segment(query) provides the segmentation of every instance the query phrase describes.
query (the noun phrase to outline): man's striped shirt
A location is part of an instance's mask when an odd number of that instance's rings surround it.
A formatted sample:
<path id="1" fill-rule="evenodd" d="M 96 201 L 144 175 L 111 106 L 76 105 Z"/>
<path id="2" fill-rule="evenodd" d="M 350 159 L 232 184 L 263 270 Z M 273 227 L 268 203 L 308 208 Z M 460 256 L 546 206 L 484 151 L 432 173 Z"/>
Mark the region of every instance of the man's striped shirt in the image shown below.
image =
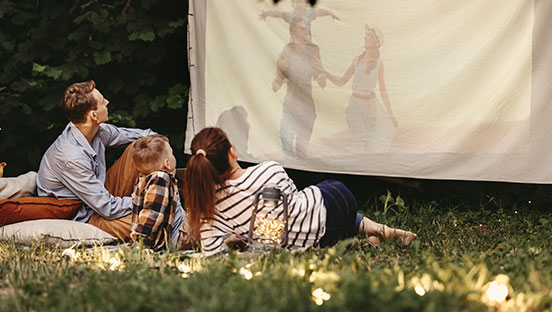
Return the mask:
<path id="1" fill-rule="evenodd" d="M 269 184 L 277 185 L 288 198 L 288 211 L 289 217 L 288 222 L 289 234 L 287 247 L 307 247 L 317 243 L 325 233 L 326 227 L 326 211 L 320 189 L 314 185 L 299 191 L 282 166 L 272 160 L 252 167 L 247 168 L 245 173 L 237 179 L 225 181 L 225 186 L 217 190 L 216 214 L 212 220 L 204 220 L 201 230 L 201 245 L 206 255 L 212 255 L 227 250 L 223 240 L 233 233 L 247 238 L 256 194 Z M 260 214 L 266 213 L 278 216 L 283 214 L 283 204 L 272 208 L 264 207 Z"/>

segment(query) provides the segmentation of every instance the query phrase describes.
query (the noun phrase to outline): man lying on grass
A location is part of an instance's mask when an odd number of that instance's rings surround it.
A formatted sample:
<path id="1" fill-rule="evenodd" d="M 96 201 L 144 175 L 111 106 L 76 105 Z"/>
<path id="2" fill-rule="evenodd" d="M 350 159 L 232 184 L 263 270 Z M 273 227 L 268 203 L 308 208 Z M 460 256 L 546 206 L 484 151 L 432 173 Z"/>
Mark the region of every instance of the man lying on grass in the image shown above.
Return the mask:
<path id="1" fill-rule="evenodd" d="M 105 148 L 124 145 L 155 132 L 149 130 L 121 128 L 107 123 L 109 102 L 96 88 L 94 80 L 90 81 L 72 84 L 65 91 L 61 104 L 70 122 L 61 134 L 48 149 L 41 160 L 37 178 L 37 191 L 39 196 L 51 196 L 61 199 L 79 199 L 84 202 L 72 220 L 87 222 L 115 236 L 125 240 L 129 238 L 132 208 L 131 195 L 138 173 L 129 154 L 130 146 L 106 173 Z"/>

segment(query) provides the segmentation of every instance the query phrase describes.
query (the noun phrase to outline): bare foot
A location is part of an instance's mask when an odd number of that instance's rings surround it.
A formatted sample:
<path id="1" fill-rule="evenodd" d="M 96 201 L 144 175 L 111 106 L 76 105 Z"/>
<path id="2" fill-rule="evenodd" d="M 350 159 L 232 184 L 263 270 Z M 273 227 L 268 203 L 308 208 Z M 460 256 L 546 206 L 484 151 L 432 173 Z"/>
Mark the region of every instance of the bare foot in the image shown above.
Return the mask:
<path id="1" fill-rule="evenodd" d="M 369 236 L 368 239 L 369 243 L 374 246 L 379 246 L 380 240 L 377 236 Z"/>
<path id="2" fill-rule="evenodd" d="M 417 238 L 417 234 L 414 233 L 409 231 L 405 231 L 405 233 L 399 237 L 397 237 L 398 240 L 400 245 L 404 247 L 407 246 L 413 241 Z"/>

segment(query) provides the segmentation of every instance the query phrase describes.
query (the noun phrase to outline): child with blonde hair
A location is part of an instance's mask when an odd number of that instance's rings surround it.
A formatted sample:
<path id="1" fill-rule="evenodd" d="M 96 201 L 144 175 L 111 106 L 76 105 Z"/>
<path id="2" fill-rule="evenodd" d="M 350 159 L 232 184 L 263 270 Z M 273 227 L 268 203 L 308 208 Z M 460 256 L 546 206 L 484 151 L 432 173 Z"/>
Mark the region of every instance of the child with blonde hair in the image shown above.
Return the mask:
<path id="1" fill-rule="evenodd" d="M 174 247 L 187 236 L 183 226 L 185 218 L 185 214 L 180 202 L 177 182 L 175 177 L 176 167 L 176 159 L 166 136 L 155 134 L 140 139 L 135 142 L 131 152 L 132 158 L 140 173 L 132 195 L 132 207 L 131 240 L 135 242 L 142 239 L 145 245 L 154 249 L 158 249 L 166 247 Z"/>

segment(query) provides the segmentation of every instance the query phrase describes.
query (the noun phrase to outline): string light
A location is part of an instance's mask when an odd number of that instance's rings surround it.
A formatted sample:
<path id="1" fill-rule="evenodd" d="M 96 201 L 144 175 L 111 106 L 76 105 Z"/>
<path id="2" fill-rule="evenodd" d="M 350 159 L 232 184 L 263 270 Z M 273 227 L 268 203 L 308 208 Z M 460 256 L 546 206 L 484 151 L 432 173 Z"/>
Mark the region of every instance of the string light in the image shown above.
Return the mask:
<path id="1" fill-rule="evenodd" d="M 312 295 L 312 300 L 319 306 L 320 306 L 326 301 L 330 300 L 331 296 L 330 294 L 326 292 L 321 288 L 316 288 L 318 289 L 313 290 Z"/>
<path id="2" fill-rule="evenodd" d="M 293 268 L 292 270 L 292 274 L 297 276 L 304 277 L 306 272 L 305 271 L 303 268 L 296 269 L 298 268 Z"/>
<path id="3" fill-rule="evenodd" d="M 110 265 L 109 269 L 113 271 L 114 270 L 120 267 L 121 263 L 120 260 L 114 257 L 112 257 L 106 262 L 110 264 Z"/>
<path id="4" fill-rule="evenodd" d="M 76 255 L 75 251 L 73 249 L 69 248 L 70 249 L 65 249 L 62 253 L 62 257 L 67 257 L 71 260 L 75 260 L 77 256 Z"/>
<path id="5" fill-rule="evenodd" d="M 243 276 L 244 279 L 249 280 L 253 277 L 253 275 L 251 271 L 244 267 L 243 267 L 239 269 L 239 274 Z"/>
<path id="6" fill-rule="evenodd" d="M 506 285 L 504 284 L 499 284 L 495 281 L 493 281 L 490 285 L 486 292 L 487 296 L 491 302 L 502 302 L 507 298 L 508 294 L 508 289 Z"/>
<path id="7" fill-rule="evenodd" d="M 259 241 L 265 241 L 269 243 L 281 244 L 284 233 L 285 225 L 285 221 L 278 219 L 270 219 L 265 217 L 259 216 L 256 220 L 256 227 L 254 231 L 254 234 L 259 237 Z"/>
<path id="8" fill-rule="evenodd" d="M 416 285 L 414 289 L 415 292 L 420 296 L 424 296 L 426 292 L 424 288 L 420 285 Z"/>
<path id="9" fill-rule="evenodd" d="M 181 264 L 177 266 L 177 268 L 180 272 L 185 273 L 190 273 L 192 271 L 190 266 L 189 266 L 185 264 Z"/>

